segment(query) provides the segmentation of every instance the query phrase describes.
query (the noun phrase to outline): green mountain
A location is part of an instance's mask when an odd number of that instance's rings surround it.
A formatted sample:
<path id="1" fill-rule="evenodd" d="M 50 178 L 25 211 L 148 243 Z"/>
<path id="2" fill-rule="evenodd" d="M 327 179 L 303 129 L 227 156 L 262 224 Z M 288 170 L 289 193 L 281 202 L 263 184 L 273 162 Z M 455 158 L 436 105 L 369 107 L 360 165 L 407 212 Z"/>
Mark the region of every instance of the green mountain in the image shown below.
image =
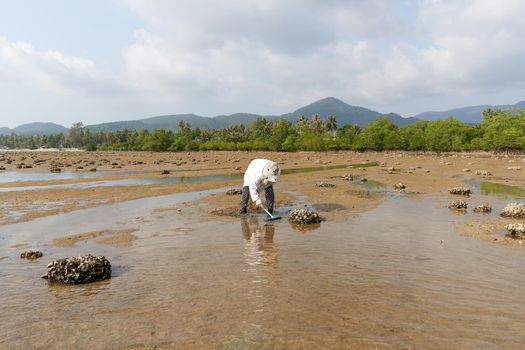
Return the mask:
<path id="1" fill-rule="evenodd" d="M 518 108 L 525 109 L 525 101 L 521 101 L 513 105 L 485 105 L 471 106 L 448 110 L 446 111 L 432 111 L 424 112 L 414 116 L 414 118 L 426 120 L 431 120 L 444 119 L 450 117 L 454 117 L 466 123 L 473 124 L 481 123 L 482 119 L 482 114 L 484 110 L 489 109 L 514 109 Z"/>
<path id="2" fill-rule="evenodd" d="M 19 135 L 29 136 L 34 135 L 47 135 L 54 134 L 65 133 L 69 130 L 63 126 L 53 123 L 49 123 L 35 122 L 21 125 L 13 129 L 5 127 L 0 128 L 0 135 L 9 135 L 12 133 Z"/>
<path id="3" fill-rule="evenodd" d="M 93 132 L 101 131 L 105 132 L 121 130 L 132 130 L 145 129 L 150 131 L 160 128 L 176 131 L 181 120 L 188 123 L 194 128 L 201 128 L 218 129 L 237 124 L 250 124 L 261 115 L 245 113 L 236 113 L 229 115 L 220 115 L 212 118 L 200 116 L 193 114 L 182 114 L 158 116 L 136 120 L 112 122 L 85 126 Z M 333 97 L 328 97 L 298 109 L 291 113 L 273 116 L 269 115 L 263 117 L 269 120 L 285 119 L 295 124 L 300 116 L 304 115 L 309 119 L 315 114 L 319 114 L 325 122 L 329 115 L 333 115 L 337 118 L 339 127 L 349 124 L 356 124 L 364 126 L 381 116 L 389 118 L 400 127 L 418 121 L 413 118 L 405 118 L 393 113 L 385 114 L 361 107 L 353 106 Z M 13 132 L 19 134 L 44 134 L 67 132 L 68 128 L 52 123 L 33 123 L 17 127 L 12 130 L 8 128 L 1 128 L 0 133 L 9 134 Z"/>
<path id="4" fill-rule="evenodd" d="M 315 114 L 319 114 L 322 120 L 326 121 L 329 115 L 334 115 L 337 119 L 339 127 L 346 125 L 352 125 L 356 124 L 360 126 L 364 126 L 374 121 L 379 117 L 385 117 L 391 119 L 397 126 L 402 126 L 417 122 L 417 119 L 411 118 L 404 118 L 394 113 L 390 113 L 386 114 L 374 111 L 363 107 L 353 106 L 333 97 L 327 97 L 290 113 L 282 115 L 279 117 L 295 123 L 301 115 L 305 115 L 308 118 Z"/>

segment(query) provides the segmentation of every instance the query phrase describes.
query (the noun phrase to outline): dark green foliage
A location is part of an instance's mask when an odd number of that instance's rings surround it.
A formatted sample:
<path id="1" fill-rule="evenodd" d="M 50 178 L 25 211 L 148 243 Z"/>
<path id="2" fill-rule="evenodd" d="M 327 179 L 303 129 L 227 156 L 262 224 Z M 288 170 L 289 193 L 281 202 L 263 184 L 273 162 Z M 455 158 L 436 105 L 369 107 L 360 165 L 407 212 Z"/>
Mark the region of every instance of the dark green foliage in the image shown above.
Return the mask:
<path id="1" fill-rule="evenodd" d="M 341 128 L 337 128 L 337 119 L 331 115 L 325 124 L 319 115 L 313 115 L 309 121 L 305 116 L 300 116 L 295 126 L 289 121 L 281 119 L 272 121 L 259 117 L 254 119 L 251 125 L 231 125 L 220 130 L 195 128 L 183 120 L 179 120 L 176 132 L 158 128 L 150 132 L 146 129 L 105 132 L 92 132 L 80 123 L 73 124 L 67 134 L 22 136 L 13 134 L 9 135 L 0 135 L 0 148 L 48 148 L 75 147 L 90 150 L 138 150 L 161 151 L 216 150 L 260 150 L 289 151 L 306 150 L 310 151 L 347 149 L 364 150 L 418 150 L 425 151 L 500 150 L 525 151 L 525 112 L 521 110 L 488 110 L 484 112 L 483 122 L 478 125 L 468 125 L 454 118 L 443 119 L 434 121 L 422 121 L 399 128 L 390 118 L 379 118 L 362 128 L 358 125 L 345 125 Z"/>

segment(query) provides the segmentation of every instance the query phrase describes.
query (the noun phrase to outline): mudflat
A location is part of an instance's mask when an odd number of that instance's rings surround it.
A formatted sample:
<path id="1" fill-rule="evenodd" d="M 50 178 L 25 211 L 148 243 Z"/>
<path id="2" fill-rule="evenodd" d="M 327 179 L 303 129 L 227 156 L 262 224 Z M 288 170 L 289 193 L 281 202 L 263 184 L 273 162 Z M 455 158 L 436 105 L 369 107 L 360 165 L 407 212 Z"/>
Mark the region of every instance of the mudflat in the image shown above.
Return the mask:
<path id="1" fill-rule="evenodd" d="M 438 349 L 519 348 L 525 340 L 523 317 L 525 306 L 511 296 L 525 284 L 520 268 L 525 263 L 523 240 L 509 237 L 504 227 L 510 223 L 525 223 L 525 219 L 500 217 L 499 212 L 508 203 L 525 201 L 525 157 L 487 153 L 335 152 L 193 152 L 171 153 L 128 152 L 18 152 L 0 152 L 0 199 L 0 262 L 3 308 L 0 318 L 0 347 L 13 348 L 171 349 L 182 348 L 283 348 Z M 284 218 L 270 223 L 262 211 L 250 211 L 246 216 L 238 213 L 240 196 L 227 194 L 228 189 L 240 189 L 245 166 L 254 158 L 268 158 L 280 164 L 284 172 L 276 186 L 276 214 Z M 104 255 L 111 261 L 113 278 L 85 285 L 63 286 L 40 279 L 50 261 L 83 254 Z M 286 221 L 290 209 L 307 208 L 318 212 L 325 220 L 317 225 L 298 227 Z M 20 252 L 27 249 L 43 250 L 44 256 L 31 262 L 19 259 Z M 466 210 L 448 209 L 450 202 L 461 199 L 468 204 Z M 470 188 L 470 196 L 450 194 L 452 187 Z M 492 212 L 478 213 L 472 210 L 482 204 L 492 208 Z"/>

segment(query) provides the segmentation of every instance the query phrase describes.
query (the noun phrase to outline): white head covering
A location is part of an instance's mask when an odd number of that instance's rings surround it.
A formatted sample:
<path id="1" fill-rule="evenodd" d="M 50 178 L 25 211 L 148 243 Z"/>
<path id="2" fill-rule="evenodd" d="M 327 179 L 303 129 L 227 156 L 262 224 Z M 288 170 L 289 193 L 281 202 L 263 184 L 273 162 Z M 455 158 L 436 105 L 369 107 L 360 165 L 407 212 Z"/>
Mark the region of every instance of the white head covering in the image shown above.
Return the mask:
<path id="1" fill-rule="evenodd" d="M 275 183 L 279 180 L 280 172 L 280 168 L 277 163 L 273 162 L 271 162 L 265 166 L 263 170 L 263 175 L 267 178 L 265 179 L 269 182 Z"/>

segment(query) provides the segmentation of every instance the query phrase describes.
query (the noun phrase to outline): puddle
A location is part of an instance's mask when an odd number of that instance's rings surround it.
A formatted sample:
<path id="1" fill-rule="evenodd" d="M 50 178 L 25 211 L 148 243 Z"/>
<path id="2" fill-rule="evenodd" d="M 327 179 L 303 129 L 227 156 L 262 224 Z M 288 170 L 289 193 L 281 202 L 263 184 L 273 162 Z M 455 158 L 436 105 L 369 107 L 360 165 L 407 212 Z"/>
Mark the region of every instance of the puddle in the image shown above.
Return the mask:
<path id="1" fill-rule="evenodd" d="M 29 190 L 43 190 L 60 188 L 63 189 L 77 189 L 98 187 L 121 186 L 134 186 L 158 184 L 177 183 L 190 183 L 212 181 L 216 181 L 241 178 L 243 174 L 215 174 L 217 175 L 195 176 L 170 176 L 155 178 L 140 178 L 87 182 L 71 184 L 44 185 L 42 186 L 29 186 L 7 187 L 0 188 L 0 192 L 28 191 Z"/>
<path id="2" fill-rule="evenodd" d="M 524 342 L 523 319 L 525 304 L 513 297 L 525 284 L 521 268 L 525 263 L 524 251 L 458 235 L 453 229 L 454 221 L 463 219 L 449 214 L 448 208 L 436 207 L 434 198 L 390 197 L 374 209 L 342 223 L 324 222 L 312 231 L 299 232 L 285 220 L 267 224 L 264 214 L 226 220 L 202 219 L 193 208 L 157 219 L 154 210 L 226 190 L 180 194 L 137 200 L 49 217 L 2 227 L 0 235 L 0 257 L 11 257 L 0 261 L 2 311 L 0 315 L 0 348 L 74 348 L 112 349 L 141 344 L 170 344 L 174 348 L 304 348 L 481 349 L 519 349 Z M 40 277 L 51 259 L 88 253 L 106 256 L 115 268 L 111 280 L 86 285 L 70 286 L 50 285 Z M 133 245 L 121 248 L 88 242 L 64 248 L 50 246 L 51 239 L 69 233 L 138 227 Z M 7 246 L 26 241 L 45 252 L 43 258 L 30 263 L 14 258 L 20 251 Z M 186 235 L 172 230 L 191 226 Z M 140 223 L 132 221 L 138 217 L 148 219 Z"/>
<path id="3" fill-rule="evenodd" d="M 521 200 L 525 199 L 525 189 L 517 186 L 511 186 L 503 184 L 496 183 L 484 181 L 471 180 L 464 181 L 473 187 L 478 190 L 481 194 L 495 197 L 501 200 Z"/>
<path id="4" fill-rule="evenodd" d="M 282 175 L 301 173 L 313 172 L 320 171 L 328 170 L 339 169 L 349 168 L 351 166 L 347 165 L 330 165 L 332 166 L 311 167 L 282 169 L 281 174 Z"/>
<path id="5" fill-rule="evenodd" d="M 367 162 L 365 163 L 356 163 L 351 165 L 352 168 L 365 168 L 370 167 L 379 166 L 379 163 L 377 162 Z"/>

